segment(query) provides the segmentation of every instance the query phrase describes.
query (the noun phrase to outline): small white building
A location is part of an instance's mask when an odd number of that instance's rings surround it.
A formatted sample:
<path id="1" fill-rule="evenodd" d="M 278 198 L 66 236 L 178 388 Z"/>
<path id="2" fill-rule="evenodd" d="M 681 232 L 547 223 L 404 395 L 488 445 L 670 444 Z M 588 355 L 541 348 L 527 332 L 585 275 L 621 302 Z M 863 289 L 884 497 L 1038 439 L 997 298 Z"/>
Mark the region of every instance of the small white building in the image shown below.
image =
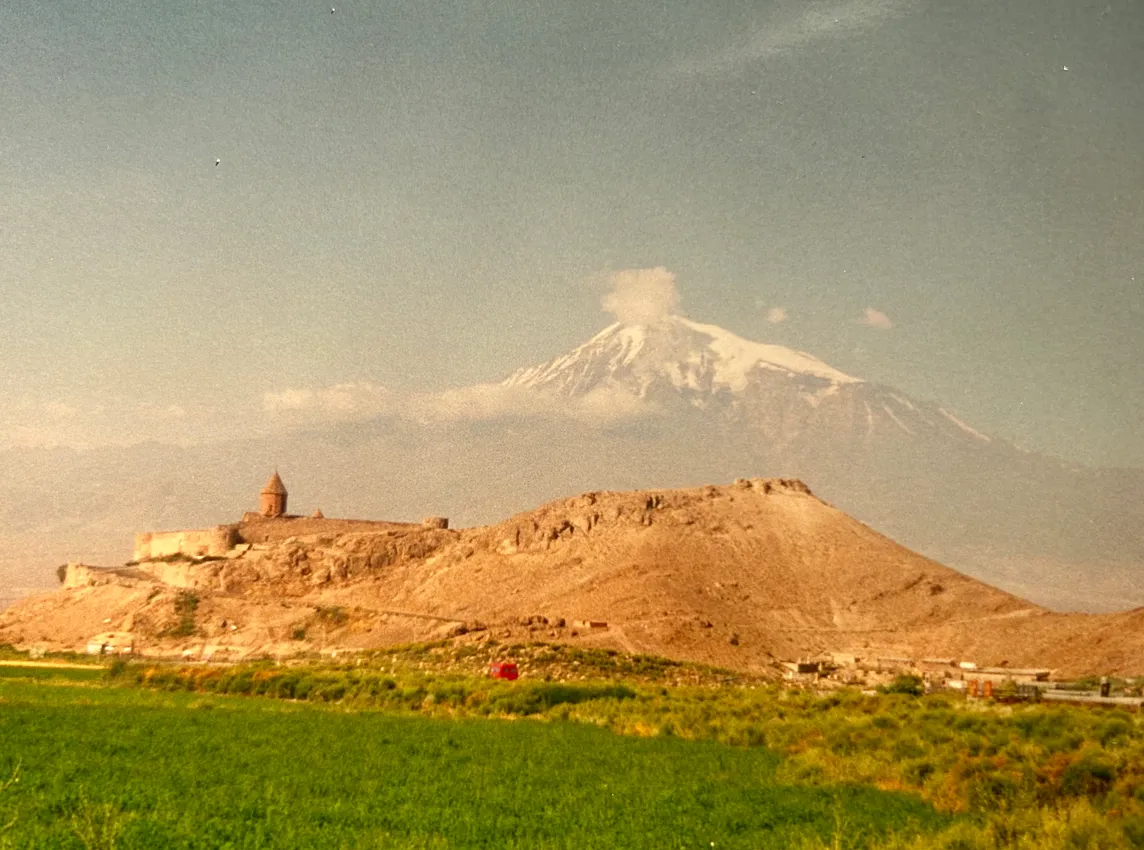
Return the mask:
<path id="1" fill-rule="evenodd" d="M 134 653 L 134 636 L 128 632 L 107 632 L 95 635 L 87 641 L 86 652 L 91 655 L 122 655 Z"/>

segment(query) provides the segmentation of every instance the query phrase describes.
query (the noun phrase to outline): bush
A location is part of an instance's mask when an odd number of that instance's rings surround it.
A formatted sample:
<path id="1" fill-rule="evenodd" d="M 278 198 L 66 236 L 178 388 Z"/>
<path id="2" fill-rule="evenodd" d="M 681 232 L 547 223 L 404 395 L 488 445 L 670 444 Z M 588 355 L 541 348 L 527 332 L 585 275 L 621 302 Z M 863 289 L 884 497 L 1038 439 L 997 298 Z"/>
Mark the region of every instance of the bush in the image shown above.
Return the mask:
<path id="1" fill-rule="evenodd" d="M 331 606 L 327 607 L 321 606 L 316 609 L 316 617 L 318 621 L 329 627 L 335 627 L 345 625 L 349 619 L 349 615 L 343 607 L 339 606 Z"/>
<path id="2" fill-rule="evenodd" d="M 895 694 L 903 694 L 913 696 L 921 696 L 925 692 L 924 682 L 921 677 L 911 674 L 900 674 L 888 685 L 879 688 L 880 693 Z"/>
<path id="3" fill-rule="evenodd" d="M 316 690 L 311 692 L 310 698 L 328 702 L 336 702 L 341 700 L 345 696 L 347 689 L 345 682 L 335 681 L 325 683 Z"/>
<path id="4" fill-rule="evenodd" d="M 192 591 L 182 590 L 177 593 L 174 602 L 174 610 L 176 617 L 176 623 L 160 632 L 162 637 L 188 637 L 194 635 L 197 630 L 195 615 L 200 601 L 198 595 Z"/>
<path id="5" fill-rule="evenodd" d="M 1092 796 L 1105 793 L 1110 789 L 1116 777 L 1116 766 L 1105 756 L 1099 752 L 1090 750 L 1084 752 L 1067 766 L 1060 777 L 1060 794 L 1067 796 Z"/>
<path id="6" fill-rule="evenodd" d="M 244 671 L 228 679 L 224 692 L 231 694 L 250 694 L 253 689 L 253 674 L 249 671 Z"/>
<path id="7" fill-rule="evenodd" d="M 538 714 L 558 705 L 572 705 L 592 700 L 611 699 L 621 700 L 635 698 L 635 692 L 624 685 L 604 685 L 552 683 L 537 682 L 522 686 L 510 686 L 498 694 L 491 695 L 490 704 L 493 710 L 511 714 Z"/>

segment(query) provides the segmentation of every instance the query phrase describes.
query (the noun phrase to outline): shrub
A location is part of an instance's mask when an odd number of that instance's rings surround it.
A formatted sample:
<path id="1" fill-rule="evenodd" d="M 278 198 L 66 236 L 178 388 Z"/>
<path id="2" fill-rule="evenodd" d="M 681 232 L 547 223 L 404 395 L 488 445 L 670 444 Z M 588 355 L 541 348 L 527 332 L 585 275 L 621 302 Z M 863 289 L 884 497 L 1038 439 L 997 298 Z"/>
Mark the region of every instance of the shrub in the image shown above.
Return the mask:
<path id="1" fill-rule="evenodd" d="M 314 687 L 314 680 L 309 676 L 302 676 L 293 689 L 293 697 L 298 700 L 307 700 Z"/>
<path id="2" fill-rule="evenodd" d="M 1132 847 L 1144 847 L 1144 816 L 1135 816 L 1126 820 L 1123 827 L 1125 835 Z"/>
<path id="3" fill-rule="evenodd" d="M 1109 790 L 1116 777 L 1116 767 L 1108 758 L 1098 751 L 1086 750 L 1066 767 L 1061 776 L 1059 790 L 1062 795 L 1071 796 L 1092 796 L 1104 793 Z"/>
<path id="4" fill-rule="evenodd" d="M 921 677 L 911 674 L 900 674 L 889 684 L 879 688 L 880 693 L 895 694 L 903 694 L 913 696 L 921 696 L 924 692 L 924 682 Z"/>
<path id="5" fill-rule="evenodd" d="M 555 706 L 565 704 L 572 705 L 592 700 L 612 699 L 621 700 L 635 698 L 635 692 L 624 685 L 603 685 L 536 682 L 522 687 L 509 687 L 491 696 L 490 701 L 493 710 L 513 714 L 539 714 Z"/>
<path id="6" fill-rule="evenodd" d="M 328 702 L 336 702 L 341 700 L 345 696 L 347 689 L 346 683 L 339 681 L 325 682 L 316 690 L 311 692 L 310 698 Z"/>
<path id="7" fill-rule="evenodd" d="M 160 632 L 162 637 L 187 637 L 195 634 L 197 630 L 195 615 L 200 601 L 198 596 L 194 591 L 182 590 L 177 593 L 174 602 L 174 610 L 176 617 L 176 623 Z"/>
<path id="8" fill-rule="evenodd" d="M 349 619 L 349 615 L 343 607 L 339 606 L 319 606 L 316 611 L 316 617 L 318 621 L 329 627 L 335 627 L 345 625 Z"/>
<path id="9" fill-rule="evenodd" d="M 131 815 L 121 810 L 113 803 L 93 803 L 82 789 L 71 813 L 71 830 L 85 848 L 92 850 L 113 850 Z"/>
<path id="10" fill-rule="evenodd" d="M 226 683 L 225 692 L 231 694 L 250 694 L 253 689 L 253 674 L 249 671 L 244 671 L 231 677 Z"/>
<path id="11" fill-rule="evenodd" d="M 1108 746 L 1127 739 L 1131 736 L 1132 726 L 1130 718 L 1113 717 L 1101 724 L 1098 733 L 1098 738 L 1102 746 Z"/>

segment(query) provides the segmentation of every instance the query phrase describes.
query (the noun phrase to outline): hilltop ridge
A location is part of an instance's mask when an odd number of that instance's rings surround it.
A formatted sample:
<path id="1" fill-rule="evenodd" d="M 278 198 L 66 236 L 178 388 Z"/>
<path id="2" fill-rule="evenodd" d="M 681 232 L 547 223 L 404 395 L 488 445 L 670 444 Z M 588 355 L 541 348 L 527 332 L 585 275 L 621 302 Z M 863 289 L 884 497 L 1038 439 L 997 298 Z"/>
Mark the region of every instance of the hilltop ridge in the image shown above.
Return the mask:
<path id="1" fill-rule="evenodd" d="M 99 632 L 130 635 L 137 653 L 224 657 L 291 654 L 306 650 L 362 649 L 444 637 L 508 642 L 540 639 L 613 648 L 752 671 L 769 670 L 778 659 L 829 651 L 897 652 L 977 658 L 984 663 L 1064 667 L 1073 672 L 1144 671 L 1144 639 L 1121 630 L 1144 617 L 1144 611 L 1103 615 L 1057 615 L 914 553 L 818 499 L 800 480 L 739 478 L 734 484 L 669 490 L 591 492 L 553 501 L 494 525 L 459 530 L 413 524 L 282 537 L 244 544 L 218 558 L 173 557 L 111 569 L 70 565 L 62 590 L 22 602 L 0 615 L 0 642 L 82 649 Z M 190 622 L 182 608 L 190 594 L 195 600 Z"/>

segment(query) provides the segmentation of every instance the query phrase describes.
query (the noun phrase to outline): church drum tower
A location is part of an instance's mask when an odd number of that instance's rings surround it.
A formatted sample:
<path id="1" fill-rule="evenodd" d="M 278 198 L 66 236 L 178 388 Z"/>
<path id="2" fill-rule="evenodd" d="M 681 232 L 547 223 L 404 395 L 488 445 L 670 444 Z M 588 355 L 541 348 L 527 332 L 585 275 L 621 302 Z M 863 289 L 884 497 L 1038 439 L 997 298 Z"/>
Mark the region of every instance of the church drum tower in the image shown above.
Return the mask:
<path id="1" fill-rule="evenodd" d="M 277 471 L 275 471 L 270 478 L 260 493 L 259 508 L 259 514 L 264 517 L 273 518 L 285 515 L 287 503 L 287 491 Z"/>

